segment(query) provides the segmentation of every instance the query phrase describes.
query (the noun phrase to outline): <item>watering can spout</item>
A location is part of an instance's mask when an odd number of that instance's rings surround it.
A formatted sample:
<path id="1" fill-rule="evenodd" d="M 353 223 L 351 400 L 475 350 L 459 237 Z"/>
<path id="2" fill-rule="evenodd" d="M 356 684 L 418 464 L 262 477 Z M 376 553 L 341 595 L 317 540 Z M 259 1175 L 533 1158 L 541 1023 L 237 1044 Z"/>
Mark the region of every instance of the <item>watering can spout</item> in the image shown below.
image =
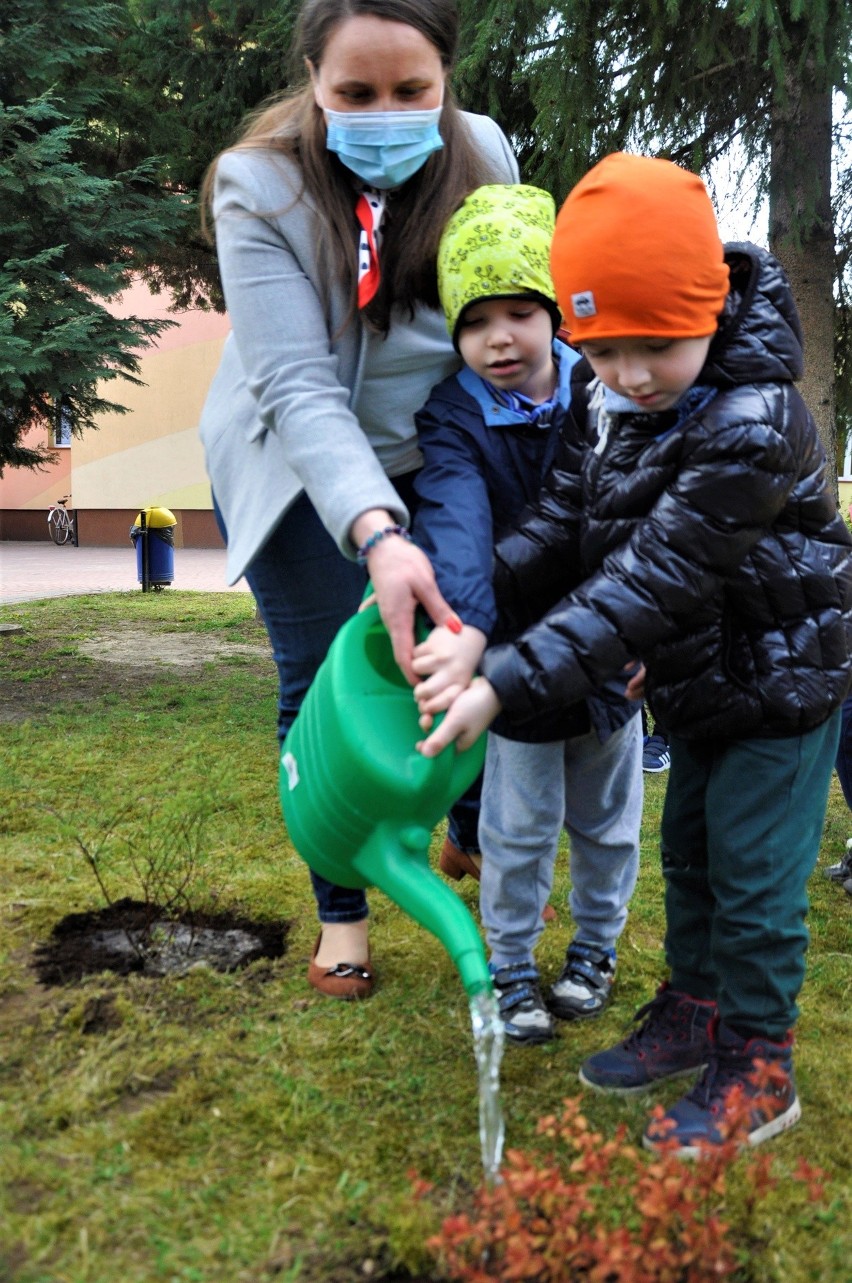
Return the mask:
<path id="1" fill-rule="evenodd" d="M 456 967 L 468 997 L 493 988 L 478 930 L 464 903 L 428 866 L 428 852 L 431 836 L 430 831 L 418 824 L 400 825 L 394 822 L 380 822 L 352 862 L 369 884 L 378 887 L 409 916 L 434 934 L 444 947 Z"/>
<path id="2" fill-rule="evenodd" d="M 483 739 L 462 754 L 451 745 L 435 758 L 426 759 L 415 750 L 421 734 L 412 690 L 393 659 L 391 643 L 374 605 L 352 617 L 338 633 L 286 738 L 281 761 L 280 793 L 285 822 L 294 847 L 311 869 L 336 885 L 353 888 L 379 887 L 412 918 L 436 935 L 453 959 L 469 996 L 493 988 L 478 930 L 462 900 L 429 868 L 428 851 L 432 829 L 480 773 L 484 755 Z"/>

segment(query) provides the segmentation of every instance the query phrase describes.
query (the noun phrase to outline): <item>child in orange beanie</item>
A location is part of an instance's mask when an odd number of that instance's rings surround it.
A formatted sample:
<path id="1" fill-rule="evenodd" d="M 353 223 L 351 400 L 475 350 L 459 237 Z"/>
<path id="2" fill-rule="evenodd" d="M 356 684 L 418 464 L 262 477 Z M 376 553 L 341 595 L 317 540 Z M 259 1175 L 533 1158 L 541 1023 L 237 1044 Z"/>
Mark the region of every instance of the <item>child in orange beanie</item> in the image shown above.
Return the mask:
<path id="1" fill-rule="evenodd" d="M 661 830 L 669 975 L 624 1041 L 585 1060 L 579 1076 L 592 1089 L 627 1094 L 645 1092 L 666 1079 L 701 1073 L 693 1089 L 644 1131 L 649 1149 L 672 1138 L 682 1155 L 722 1142 L 728 1092 L 737 1085 L 750 1103 L 749 1141 L 757 1144 L 795 1124 L 801 1112 L 793 1075 L 792 1043 L 806 950 L 806 883 L 817 857 L 852 653 L 852 542 L 838 513 L 818 432 L 793 382 L 803 370 L 800 326 L 788 282 L 773 256 L 749 243 L 721 244 L 711 203 L 700 178 L 667 161 L 617 153 L 600 162 L 571 192 L 557 218 L 551 258 L 554 285 L 570 341 L 586 359 L 575 367 L 570 421 L 538 503 L 497 546 L 495 587 L 506 634 L 518 639 L 486 650 L 479 679 L 456 695 L 424 642 L 415 661 L 423 729 L 449 704 L 446 717 L 420 747 L 429 756 L 454 739 L 465 748 L 502 708 L 518 725 L 545 706 L 576 701 L 641 658 L 646 674 L 627 686 L 669 730 L 671 765 Z"/>

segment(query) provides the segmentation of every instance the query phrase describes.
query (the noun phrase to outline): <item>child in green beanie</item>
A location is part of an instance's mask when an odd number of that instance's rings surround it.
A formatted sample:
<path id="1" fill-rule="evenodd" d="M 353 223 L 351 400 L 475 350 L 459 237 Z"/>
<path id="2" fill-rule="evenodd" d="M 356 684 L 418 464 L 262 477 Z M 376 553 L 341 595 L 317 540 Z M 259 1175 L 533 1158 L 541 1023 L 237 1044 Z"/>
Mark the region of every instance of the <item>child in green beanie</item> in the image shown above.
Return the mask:
<path id="1" fill-rule="evenodd" d="M 440 589 L 463 623 L 459 633 L 444 625 L 431 633 L 430 644 L 475 667 L 495 628 L 497 615 L 491 579 L 495 540 L 538 494 L 570 402 L 570 374 L 578 356 L 555 336 L 560 319 L 548 266 L 555 211 L 551 196 L 534 187 L 491 185 L 477 189 L 447 223 L 438 254 L 439 291 L 453 341 L 466 366 L 436 387 L 416 420 L 425 463 L 415 483 L 420 500 L 413 533 L 432 560 Z M 480 906 L 500 1008 L 508 1038 L 534 1044 L 555 1037 L 554 1016 L 567 1020 L 597 1016 L 609 1001 L 616 965 L 616 942 L 622 932 L 637 875 L 642 796 L 640 705 L 604 690 L 580 702 L 553 709 L 521 727 L 501 718 L 489 733 L 479 821 L 480 868 L 448 839 L 440 866 L 450 877 L 481 876 Z M 571 878 L 570 907 L 576 928 L 561 972 L 544 999 L 534 956 L 550 894 L 559 839 L 563 827 L 570 839 Z"/>

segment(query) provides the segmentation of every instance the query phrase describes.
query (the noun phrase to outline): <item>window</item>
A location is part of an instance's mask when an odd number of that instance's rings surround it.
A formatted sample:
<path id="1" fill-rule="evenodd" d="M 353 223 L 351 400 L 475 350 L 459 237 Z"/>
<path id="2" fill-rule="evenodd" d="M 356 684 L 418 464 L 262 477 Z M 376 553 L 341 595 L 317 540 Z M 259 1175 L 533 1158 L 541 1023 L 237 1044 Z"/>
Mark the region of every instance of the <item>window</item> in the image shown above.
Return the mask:
<path id="1" fill-rule="evenodd" d="M 72 428 L 73 418 L 71 408 L 60 398 L 56 411 L 56 420 L 53 432 L 53 446 L 65 448 L 72 446 Z"/>

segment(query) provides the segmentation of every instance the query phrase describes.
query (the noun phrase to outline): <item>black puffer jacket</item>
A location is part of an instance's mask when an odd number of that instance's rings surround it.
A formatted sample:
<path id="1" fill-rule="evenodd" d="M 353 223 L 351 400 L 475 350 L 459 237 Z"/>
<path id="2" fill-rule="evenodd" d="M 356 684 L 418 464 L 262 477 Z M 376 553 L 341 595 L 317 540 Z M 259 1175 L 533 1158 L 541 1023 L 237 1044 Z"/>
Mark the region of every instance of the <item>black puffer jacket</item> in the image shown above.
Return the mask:
<path id="1" fill-rule="evenodd" d="M 698 384 L 715 390 L 705 405 L 676 426 L 676 413 L 612 415 L 604 436 L 599 415 L 588 411 L 590 370 L 586 361 L 576 366 L 576 419 L 564 429 L 560 450 L 538 503 L 498 546 L 495 584 L 507 636 L 523 632 L 515 645 L 497 645 L 487 652 L 482 668 L 512 718 L 520 723 L 545 703 L 574 701 L 639 657 L 647 666 L 647 697 L 656 718 L 673 734 L 692 739 L 794 736 L 820 725 L 843 700 L 852 668 L 852 542 L 836 507 L 825 458 L 815 428 L 793 381 L 802 370 L 801 332 L 788 281 L 773 256 L 746 243 L 726 247 L 733 285 Z"/>

